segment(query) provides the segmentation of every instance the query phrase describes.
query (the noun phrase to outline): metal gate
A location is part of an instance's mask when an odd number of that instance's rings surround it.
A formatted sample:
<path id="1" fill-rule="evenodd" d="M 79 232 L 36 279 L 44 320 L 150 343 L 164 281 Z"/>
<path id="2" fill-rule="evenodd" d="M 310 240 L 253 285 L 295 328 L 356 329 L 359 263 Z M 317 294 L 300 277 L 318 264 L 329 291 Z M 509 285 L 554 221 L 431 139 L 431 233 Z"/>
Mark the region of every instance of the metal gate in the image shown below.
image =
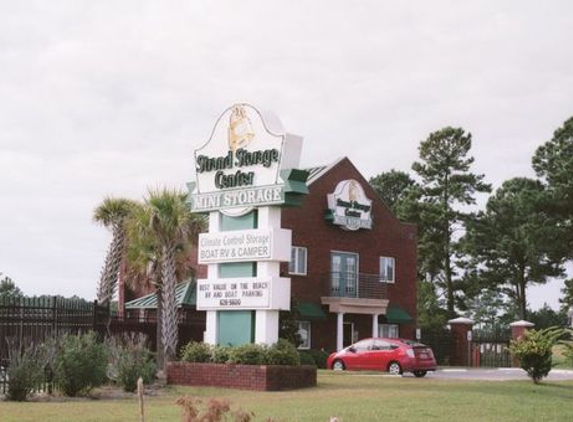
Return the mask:
<path id="1" fill-rule="evenodd" d="M 512 367 L 512 359 L 508 349 L 511 336 L 510 332 L 502 331 L 496 332 L 476 330 L 472 334 L 471 349 L 472 366 L 479 367 Z"/>

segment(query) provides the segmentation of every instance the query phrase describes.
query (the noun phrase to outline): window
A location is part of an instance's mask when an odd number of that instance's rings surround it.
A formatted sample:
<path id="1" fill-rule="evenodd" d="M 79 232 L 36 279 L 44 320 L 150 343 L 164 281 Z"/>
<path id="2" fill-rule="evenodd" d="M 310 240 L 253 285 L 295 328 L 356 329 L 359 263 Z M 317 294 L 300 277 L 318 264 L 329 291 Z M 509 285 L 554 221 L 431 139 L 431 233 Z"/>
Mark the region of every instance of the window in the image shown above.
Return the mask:
<path id="1" fill-rule="evenodd" d="M 372 350 L 393 350 L 393 345 L 390 343 L 386 341 L 380 340 L 374 340 L 372 348 Z"/>
<path id="2" fill-rule="evenodd" d="M 358 342 L 353 345 L 354 350 L 357 351 L 363 351 L 372 350 L 373 345 L 373 341 L 369 339 L 365 340 L 363 340 Z"/>
<path id="3" fill-rule="evenodd" d="M 289 264 L 289 273 L 297 275 L 307 275 L 307 248 L 303 247 L 297 247 L 293 246 L 291 249 L 291 260 Z"/>
<path id="4" fill-rule="evenodd" d="M 391 257 L 380 257 L 380 277 L 381 281 L 385 281 L 390 283 L 394 283 L 395 279 L 394 280 L 395 268 L 395 259 Z"/>
<path id="5" fill-rule="evenodd" d="M 380 324 L 379 327 L 379 333 L 380 337 L 387 338 L 399 338 L 399 328 L 397 324 Z"/>
<path id="6" fill-rule="evenodd" d="M 302 343 L 299 345 L 299 349 L 311 349 L 311 323 L 308 321 L 297 321 L 298 329 L 298 333 L 301 339 Z"/>

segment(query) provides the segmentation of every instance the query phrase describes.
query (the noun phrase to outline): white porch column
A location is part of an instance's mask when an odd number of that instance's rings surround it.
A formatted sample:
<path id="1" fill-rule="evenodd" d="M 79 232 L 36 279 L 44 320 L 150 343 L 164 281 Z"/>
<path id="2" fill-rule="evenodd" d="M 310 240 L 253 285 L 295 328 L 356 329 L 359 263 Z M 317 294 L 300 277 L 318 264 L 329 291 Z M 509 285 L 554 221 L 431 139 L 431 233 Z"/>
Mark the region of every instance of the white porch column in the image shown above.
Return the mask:
<path id="1" fill-rule="evenodd" d="M 337 314 L 337 351 L 339 351 L 343 349 L 343 338 L 344 332 L 343 332 L 344 312 L 343 314 L 342 312 Z"/>
<path id="2" fill-rule="evenodd" d="M 378 320 L 379 314 L 374 314 L 372 317 L 372 337 L 377 338 L 375 337 L 379 337 L 379 327 Z"/>

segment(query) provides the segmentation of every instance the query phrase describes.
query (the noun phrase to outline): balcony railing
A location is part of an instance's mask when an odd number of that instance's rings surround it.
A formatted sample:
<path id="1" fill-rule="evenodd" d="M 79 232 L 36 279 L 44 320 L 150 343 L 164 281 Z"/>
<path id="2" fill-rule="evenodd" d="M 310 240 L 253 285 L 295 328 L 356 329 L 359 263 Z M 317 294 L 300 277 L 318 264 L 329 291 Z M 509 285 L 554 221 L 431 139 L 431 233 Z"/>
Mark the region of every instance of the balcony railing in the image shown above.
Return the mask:
<path id="1" fill-rule="evenodd" d="M 387 299 L 387 283 L 385 279 L 378 274 L 372 274 L 349 272 L 330 272 L 324 278 L 326 296 L 335 297 L 375 299 Z"/>

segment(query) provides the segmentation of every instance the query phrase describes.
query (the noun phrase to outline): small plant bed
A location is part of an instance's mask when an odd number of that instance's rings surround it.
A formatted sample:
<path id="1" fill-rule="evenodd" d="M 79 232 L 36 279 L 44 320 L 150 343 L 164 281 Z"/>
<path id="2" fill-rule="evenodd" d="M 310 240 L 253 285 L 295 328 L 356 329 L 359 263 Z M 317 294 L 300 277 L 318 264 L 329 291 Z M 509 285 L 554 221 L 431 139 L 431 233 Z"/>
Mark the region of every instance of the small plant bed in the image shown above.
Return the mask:
<path id="1" fill-rule="evenodd" d="M 282 340 L 270 347 L 249 344 L 233 348 L 210 346 L 203 343 L 190 343 L 182 350 L 182 361 L 169 363 L 167 374 L 168 384 L 194 386 L 209 386 L 264 391 L 271 391 L 290 390 L 317 386 L 317 368 L 313 365 L 300 365 L 300 357 L 294 345 Z"/>
<path id="2" fill-rule="evenodd" d="M 93 389 L 88 395 L 74 397 L 64 396 L 61 392 L 57 391 L 50 394 L 41 392 L 31 395 L 27 400 L 28 402 L 43 403 L 87 402 L 94 401 L 122 400 L 126 399 L 133 400 L 137 398 L 137 392 L 126 392 L 122 387 L 113 385 L 106 385 Z M 169 390 L 157 384 L 153 384 L 144 388 L 144 396 L 149 398 L 162 396 L 168 393 Z"/>

